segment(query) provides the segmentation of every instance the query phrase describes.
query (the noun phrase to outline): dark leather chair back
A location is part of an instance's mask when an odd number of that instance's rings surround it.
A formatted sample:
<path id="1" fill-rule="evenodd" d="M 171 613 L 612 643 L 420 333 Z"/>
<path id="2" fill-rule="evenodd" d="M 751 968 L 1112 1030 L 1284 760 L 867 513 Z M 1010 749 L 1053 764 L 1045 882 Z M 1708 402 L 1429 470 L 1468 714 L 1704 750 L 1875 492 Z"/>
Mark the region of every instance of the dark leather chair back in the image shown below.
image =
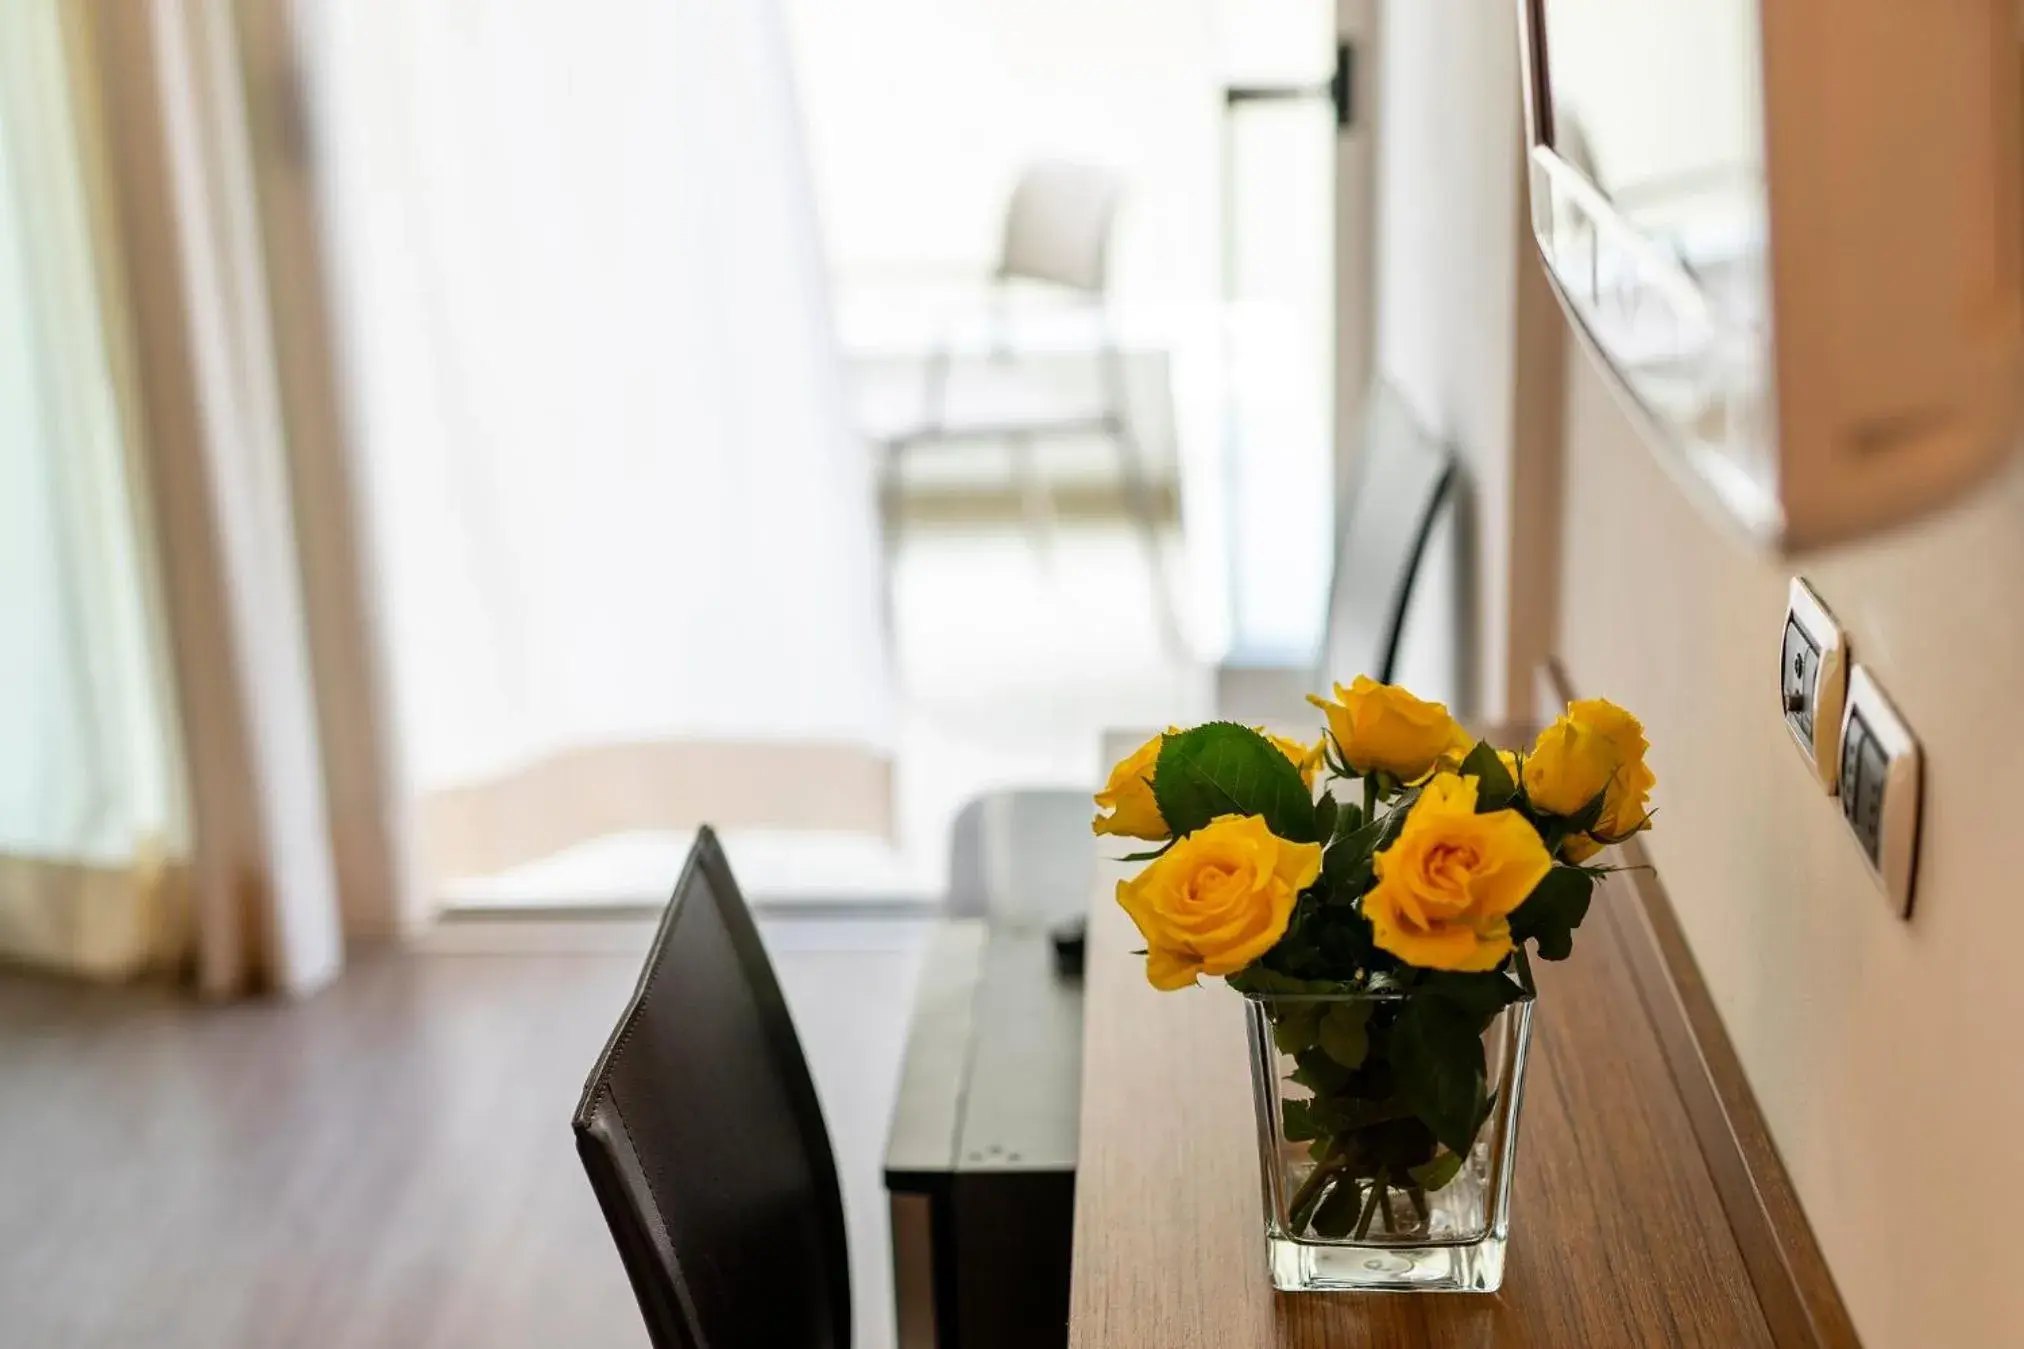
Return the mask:
<path id="1" fill-rule="evenodd" d="M 837 1174 L 819 1104 L 783 996 L 716 838 L 706 827 L 691 851 L 633 995 L 586 1085 L 573 1122 L 580 1153 L 658 1349 L 849 1349 L 851 1320 L 845 1225 Z"/>

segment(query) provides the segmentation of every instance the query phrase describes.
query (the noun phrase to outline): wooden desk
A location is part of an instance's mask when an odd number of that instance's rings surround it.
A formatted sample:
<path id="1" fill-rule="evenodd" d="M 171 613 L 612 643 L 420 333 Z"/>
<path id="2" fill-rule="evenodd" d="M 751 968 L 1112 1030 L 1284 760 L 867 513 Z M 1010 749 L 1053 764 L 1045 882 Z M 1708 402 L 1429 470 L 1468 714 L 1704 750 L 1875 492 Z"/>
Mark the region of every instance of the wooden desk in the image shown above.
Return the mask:
<path id="1" fill-rule="evenodd" d="M 1109 867 L 1091 911 L 1070 1333 L 1071 1349 L 1418 1349 L 1705 1346 L 1709 1349 L 1853 1346 L 1856 1342 L 1719 1028 L 1700 991 L 1656 883 L 1617 875 L 1599 887 L 1571 962 L 1535 962 L 1540 990 L 1522 1117 L 1507 1280 L 1500 1295 L 1278 1295 L 1268 1282 L 1241 999 L 1220 986 L 1164 995 L 1145 984 L 1137 934 L 1109 892 L 1122 867 Z"/>

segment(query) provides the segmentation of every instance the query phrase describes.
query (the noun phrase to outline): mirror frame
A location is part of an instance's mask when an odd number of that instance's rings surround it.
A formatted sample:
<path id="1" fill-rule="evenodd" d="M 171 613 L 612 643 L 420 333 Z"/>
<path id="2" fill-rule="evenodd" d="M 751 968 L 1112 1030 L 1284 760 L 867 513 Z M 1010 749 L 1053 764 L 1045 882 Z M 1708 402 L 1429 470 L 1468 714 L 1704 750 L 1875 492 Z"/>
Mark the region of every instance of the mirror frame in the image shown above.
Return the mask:
<path id="1" fill-rule="evenodd" d="M 2017 0 L 1960 0 L 1944 5 L 1903 4 L 1901 0 L 1760 0 L 1768 230 L 1765 262 L 1771 318 L 1764 376 L 1768 401 L 1756 438 L 1711 445 L 1641 400 L 1571 292 L 1583 279 L 1562 271 L 1549 244 L 1556 201 L 1575 210 L 1679 306 L 1706 305 L 1675 261 L 1619 213 L 1580 169 L 1555 150 L 1545 0 L 1517 0 L 1532 229 L 1547 275 L 1587 352 L 1605 372 L 1667 467 L 1713 512 L 1756 543 L 1787 553 L 1857 538 L 1932 510 L 1987 477 L 2011 452 L 2024 405 L 2024 54 Z M 1736 467 L 1738 450 L 1769 461 L 1763 478 Z"/>

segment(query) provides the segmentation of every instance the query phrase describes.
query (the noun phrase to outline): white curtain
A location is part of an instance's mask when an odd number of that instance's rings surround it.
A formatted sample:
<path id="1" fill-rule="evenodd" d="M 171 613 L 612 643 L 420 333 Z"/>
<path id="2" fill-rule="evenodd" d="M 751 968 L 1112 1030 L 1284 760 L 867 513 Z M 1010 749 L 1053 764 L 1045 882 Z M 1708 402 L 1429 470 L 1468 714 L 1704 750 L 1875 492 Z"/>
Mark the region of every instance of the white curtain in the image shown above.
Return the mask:
<path id="1" fill-rule="evenodd" d="M 336 868 L 294 513 L 242 67 L 229 6 L 207 0 L 101 0 L 94 4 L 53 4 L 72 28 L 71 67 L 94 152 L 91 195 L 99 209 L 92 249 L 105 283 L 106 341 L 132 452 L 146 467 L 129 480 L 151 523 L 189 819 L 187 934 L 197 986 L 209 996 L 263 989 L 305 994 L 334 977 L 342 965 L 344 901 Z"/>
<path id="2" fill-rule="evenodd" d="M 397 709 L 409 780 L 422 794 L 423 854 L 436 877 L 498 869 L 599 833 L 699 823 L 887 829 L 889 704 L 872 488 L 845 411 L 790 70 L 773 0 L 603 0 L 593 5 L 467 0 L 324 4 L 308 17 L 313 120 L 335 240 L 333 273 L 389 608 Z"/>
<path id="3" fill-rule="evenodd" d="M 67 42 L 56 0 L 11 0 L 0 8 L 0 955 L 104 975 L 128 974 L 177 953 L 181 867 L 187 851 L 151 565 L 130 449 L 115 390 L 115 364 L 94 257 L 94 223 Z"/>

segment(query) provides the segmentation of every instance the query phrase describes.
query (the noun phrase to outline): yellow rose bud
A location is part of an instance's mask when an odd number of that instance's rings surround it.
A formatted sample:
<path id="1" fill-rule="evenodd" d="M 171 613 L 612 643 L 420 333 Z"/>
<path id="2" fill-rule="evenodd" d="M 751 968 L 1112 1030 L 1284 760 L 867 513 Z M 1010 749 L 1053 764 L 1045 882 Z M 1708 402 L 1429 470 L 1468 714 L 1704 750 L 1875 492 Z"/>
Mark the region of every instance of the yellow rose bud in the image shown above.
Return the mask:
<path id="1" fill-rule="evenodd" d="M 1322 845 L 1287 842 L 1271 834 L 1262 817 L 1223 816 L 1177 842 L 1134 879 L 1119 882 L 1116 898 L 1137 926 L 1147 946 L 1147 978 L 1156 987 L 1167 991 L 1192 985 L 1200 974 L 1225 975 L 1237 972 L 1270 950 L 1284 933 L 1299 892 L 1317 879 L 1321 863 Z"/>
<path id="2" fill-rule="evenodd" d="M 1611 841 L 1627 837 L 1647 824 L 1647 800 L 1656 778 L 1644 761 L 1649 747 L 1640 722 L 1625 710 L 1603 699 L 1585 699 L 1570 704 L 1567 713 L 1541 734 L 1525 764 L 1524 782 L 1528 798 L 1538 809 L 1564 816 L 1577 815 L 1598 793 L 1606 792 L 1602 814 L 1592 834 L 1599 840 Z"/>
<path id="3" fill-rule="evenodd" d="M 1172 832 L 1160 813 L 1151 784 L 1165 735 L 1155 735 L 1114 766 L 1104 789 L 1095 794 L 1094 801 L 1100 812 L 1091 823 L 1094 834 L 1129 837 L 1152 841 L 1166 840 Z M 1167 734 L 1177 733 L 1177 728 L 1170 727 Z"/>
<path id="4" fill-rule="evenodd" d="M 1311 789 L 1324 762 L 1323 742 L 1319 741 L 1309 745 L 1256 728 L 1268 741 L 1291 761 L 1300 772 L 1303 782 Z"/>
<path id="5" fill-rule="evenodd" d="M 1536 831 L 1514 809 L 1475 814 L 1476 780 L 1443 773 L 1433 778 L 1411 810 L 1394 844 L 1375 855 L 1377 882 L 1362 901 L 1363 912 L 1371 921 L 1376 945 L 1412 965 L 1432 969 L 1478 972 L 1494 969 L 1513 948 L 1508 919 L 1547 874 L 1553 863 Z"/>
<path id="6" fill-rule="evenodd" d="M 1147 741 L 1114 767 L 1105 788 L 1093 797 L 1100 813 L 1091 822 L 1094 834 L 1112 835 L 1163 842 L 1172 832 L 1160 812 L 1151 785 L 1165 736 L 1180 733 L 1172 726 L 1166 732 Z M 1308 788 L 1312 787 L 1323 761 L 1321 744 L 1307 745 L 1254 728 L 1295 765 Z"/>
<path id="7" fill-rule="evenodd" d="M 1649 746 L 1641 722 L 1626 710 L 1604 699 L 1587 699 L 1571 703 L 1568 716 L 1605 738 L 1615 750 L 1618 765 L 1609 785 L 1603 813 L 1594 833 L 1601 840 L 1620 840 L 1649 825 L 1648 797 L 1657 780 L 1645 759 Z"/>
<path id="8" fill-rule="evenodd" d="M 1475 777 L 1465 777 L 1452 773 L 1440 773 L 1429 779 L 1422 789 L 1414 810 L 1428 812 L 1448 811 L 1465 814 L 1474 814 L 1478 803 L 1479 783 Z M 1414 816 L 1408 814 L 1408 824 Z"/>
<path id="9" fill-rule="evenodd" d="M 1616 766 L 1615 750 L 1605 738 L 1563 716 L 1540 733 L 1525 764 L 1524 783 L 1528 799 L 1539 810 L 1562 816 L 1578 815 L 1596 796 L 1607 788 Z"/>
<path id="10" fill-rule="evenodd" d="M 1347 689 L 1337 683 L 1333 703 L 1310 694 L 1309 701 L 1326 713 L 1329 728 L 1348 767 L 1358 774 L 1384 772 L 1407 782 L 1419 781 L 1440 766 L 1455 766 L 1471 747 L 1471 741 L 1442 703 L 1423 701 L 1398 686 L 1381 684 L 1360 674 Z"/>
<path id="11" fill-rule="evenodd" d="M 1583 834 L 1576 834 L 1565 839 L 1560 846 L 1559 855 L 1562 860 L 1571 864 L 1578 865 L 1586 862 L 1602 850 L 1603 845 L 1590 836 Z"/>

